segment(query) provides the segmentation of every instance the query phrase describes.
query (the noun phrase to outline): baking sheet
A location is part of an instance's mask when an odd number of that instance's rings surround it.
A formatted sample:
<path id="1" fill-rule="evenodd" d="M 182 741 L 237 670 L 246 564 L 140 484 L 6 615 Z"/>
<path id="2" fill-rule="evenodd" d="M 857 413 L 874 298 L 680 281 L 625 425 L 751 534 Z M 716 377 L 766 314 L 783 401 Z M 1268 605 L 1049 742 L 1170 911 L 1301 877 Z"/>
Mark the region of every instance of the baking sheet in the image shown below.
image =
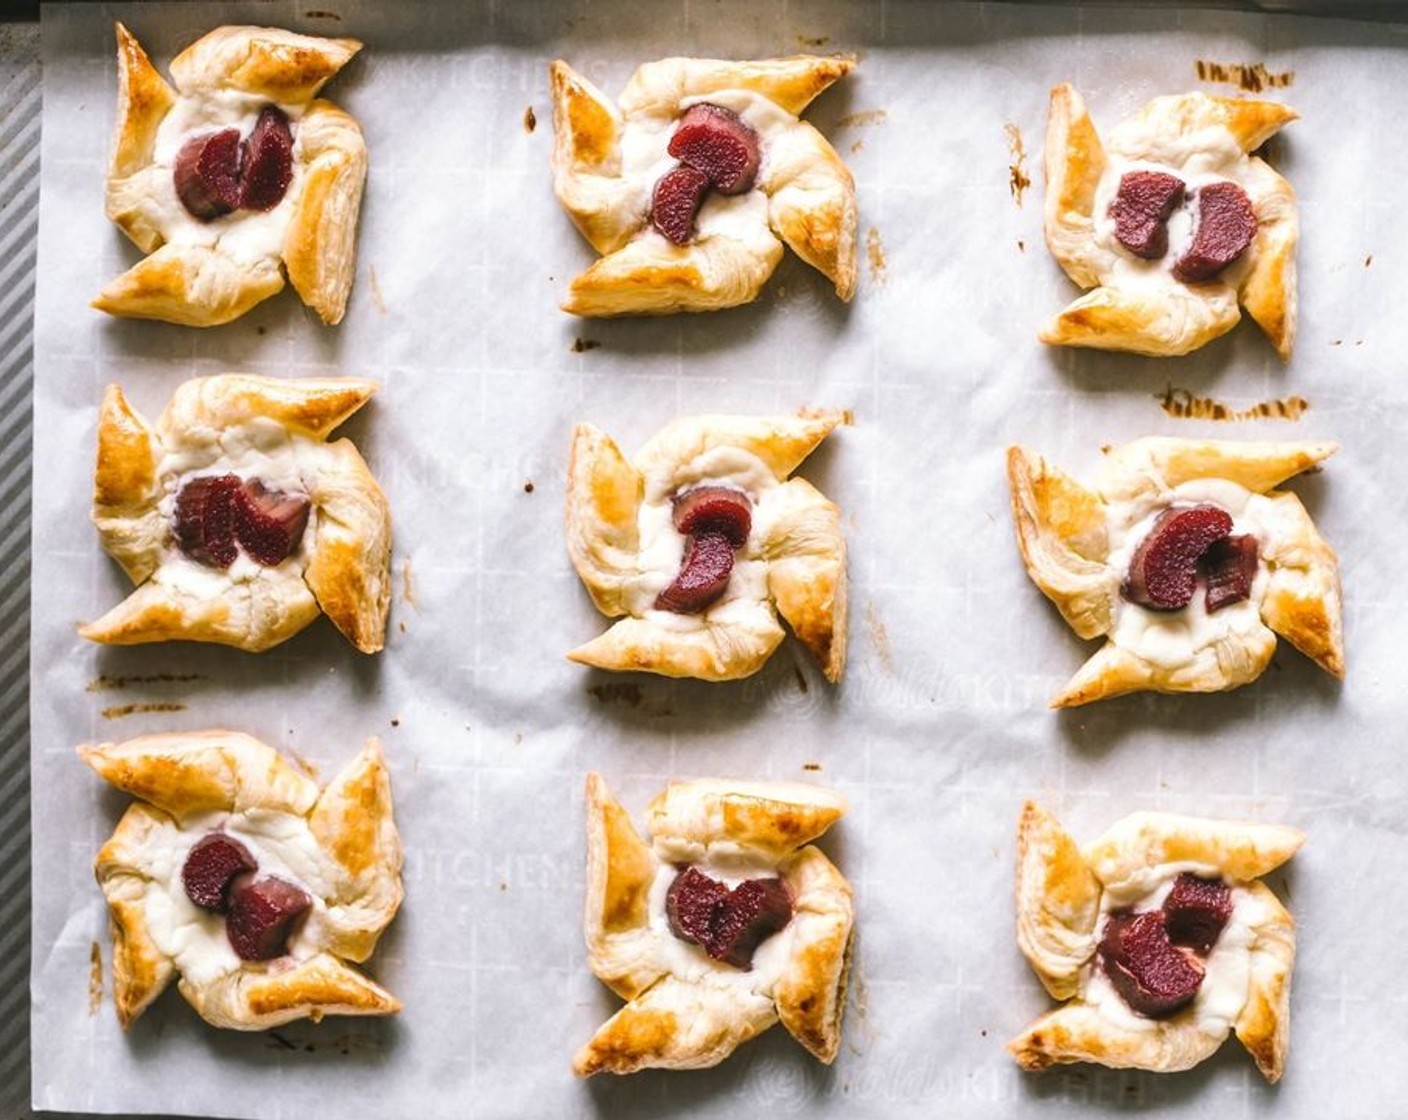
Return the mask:
<path id="1" fill-rule="evenodd" d="M 1408 169 L 1398 113 L 1408 96 L 1408 37 L 1401 28 L 1270 16 L 941 4 L 485 3 L 46 6 L 43 161 L 36 337 L 33 655 L 33 1092 L 36 1108 L 260 1117 L 394 1115 L 433 1117 L 736 1115 L 745 1110 L 851 1116 L 1060 1117 L 1158 1109 L 1174 1115 L 1379 1117 L 1400 1110 L 1408 1075 L 1391 1057 L 1408 1028 L 1408 886 L 1402 866 L 1408 782 L 1396 761 L 1407 709 L 1401 664 L 1405 473 L 1408 227 L 1398 195 Z M 373 733 L 388 751 L 405 847 L 407 902 L 372 965 L 408 1010 L 396 1021 L 333 1020 L 250 1036 L 211 1031 L 171 992 L 124 1036 L 111 1009 L 110 951 L 90 861 L 124 805 L 73 757 L 75 743 L 211 725 L 232 725 L 296 752 L 328 777 Z M 361 658 L 323 622 L 265 655 L 177 645 L 100 650 L 73 634 L 127 592 L 86 521 L 97 401 L 114 379 L 150 417 L 183 378 L 225 370 L 377 376 L 383 394 L 349 426 L 396 511 L 396 591 L 387 651 Z M 1106 444 L 1151 433 L 1342 440 L 1325 472 L 1294 484 L 1343 558 L 1350 672 L 1342 688 L 1285 647 L 1260 683 L 1228 696 L 1128 698 L 1057 716 L 1043 705 L 1088 653 L 1024 577 L 1011 536 L 1001 450 L 1025 441 L 1080 473 Z M 852 811 L 823 844 L 856 885 L 860 926 L 842 1053 L 826 1070 L 776 1029 L 713 1071 L 575 1082 L 569 1056 L 619 1004 L 587 971 L 581 941 L 582 779 L 598 768 L 634 812 L 672 775 L 813 779 L 846 791 Z M 592 258 L 551 196 L 546 62 L 561 55 L 615 93 L 640 61 L 673 53 L 749 57 L 800 50 L 856 50 L 860 68 L 809 112 L 857 174 L 866 260 L 853 306 L 790 256 L 756 305 L 724 314 L 631 322 L 578 322 L 555 310 L 568 279 Z M 264 22 L 365 39 L 369 47 L 327 91 L 362 120 L 372 155 L 355 291 L 345 324 L 327 331 L 288 292 L 216 331 L 105 319 L 85 304 L 137 255 L 101 213 L 114 92 L 111 19 L 123 18 L 159 62 L 220 22 Z M 1291 1060 L 1282 1085 L 1268 1090 L 1234 1041 L 1197 1071 L 1169 1077 L 1082 1067 L 1022 1076 L 1002 1044 L 1049 1004 L 1012 942 L 1012 831 L 1023 797 L 1041 797 L 1082 837 L 1137 807 L 1256 818 L 1297 824 L 1310 842 L 1275 884 L 1300 921 Z M 851 548 L 852 658 L 845 684 L 831 690 L 791 642 L 752 680 L 717 686 L 586 672 L 560 656 L 604 627 L 566 562 L 560 523 L 570 426 L 590 418 L 632 450 L 676 414 L 793 409 L 805 403 L 855 411 L 802 472 L 842 505 Z M 1104 128 L 1161 91 L 1236 88 L 1197 80 L 1196 62 L 1263 63 L 1304 117 L 1272 150 L 1302 199 L 1301 339 L 1286 368 L 1250 325 L 1182 360 L 1043 350 L 1035 324 L 1074 294 L 1041 243 L 1038 171 L 1048 86 L 1073 80 Z M 1176 418 L 1177 391 L 1243 408 L 1296 395 L 1310 403 L 1301 421 L 1210 422 Z"/>

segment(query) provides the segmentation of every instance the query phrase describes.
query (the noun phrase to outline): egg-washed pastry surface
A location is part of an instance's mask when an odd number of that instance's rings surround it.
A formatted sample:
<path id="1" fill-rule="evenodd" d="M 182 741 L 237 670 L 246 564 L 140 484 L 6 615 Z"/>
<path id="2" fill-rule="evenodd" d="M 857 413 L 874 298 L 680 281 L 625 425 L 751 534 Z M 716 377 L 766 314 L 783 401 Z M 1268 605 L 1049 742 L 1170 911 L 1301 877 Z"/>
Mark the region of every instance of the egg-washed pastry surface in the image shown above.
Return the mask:
<path id="1" fill-rule="evenodd" d="M 402 902 L 402 848 L 394 820 L 389 778 L 375 739 L 324 789 L 259 740 L 229 730 L 153 735 L 78 749 L 80 755 L 106 782 L 136 797 L 97 856 L 95 871 L 107 901 L 113 942 L 113 990 L 119 1021 L 128 1028 L 172 981 L 201 1017 L 216 1027 L 251 1031 L 331 1015 L 388 1015 L 401 1010 L 400 1001 L 349 963 L 366 962 Z"/>
<path id="2" fill-rule="evenodd" d="M 611 316 L 716 310 L 754 301 L 788 247 L 832 281 L 841 300 L 853 297 L 857 278 L 857 214 L 853 176 L 824 136 L 798 116 L 817 95 L 855 68 L 853 57 L 796 56 L 752 61 L 668 58 L 640 66 L 616 104 L 561 59 L 550 66 L 555 135 L 552 165 L 556 194 L 582 235 L 603 257 L 572 281 L 562 309 L 581 316 Z"/>
<path id="3" fill-rule="evenodd" d="M 364 405 L 377 389 L 375 382 L 349 378 L 282 379 L 228 373 L 181 384 L 154 427 L 132 408 L 117 385 L 108 388 L 100 413 L 93 516 L 104 549 L 121 564 L 136 587 L 125 601 L 79 631 L 82 636 L 107 644 L 133 644 L 176 639 L 215 642 L 257 652 L 287 640 L 324 612 L 360 651 L 371 653 L 383 647 L 390 592 L 391 520 L 386 498 L 350 439 L 327 442 L 329 433 Z"/>
<path id="4" fill-rule="evenodd" d="M 648 845 L 597 773 L 587 780 L 587 883 L 585 935 L 591 971 L 627 1002 L 576 1055 L 573 1068 L 580 1077 L 602 1072 L 623 1074 L 646 1068 L 693 1069 L 716 1065 L 743 1043 L 780 1021 L 792 1036 L 823 1063 L 833 1062 L 839 1047 L 853 920 L 852 890 L 843 876 L 813 842 L 844 813 L 845 800 L 835 792 L 802 784 L 707 780 L 671 782 L 647 807 Z"/>
<path id="5" fill-rule="evenodd" d="M 1028 448 L 1010 447 L 1007 460 L 1017 538 L 1028 573 L 1079 636 L 1106 640 L 1051 704 L 1055 707 L 1073 706 L 1134 691 L 1199 692 L 1230 690 L 1257 679 L 1271 661 L 1278 634 L 1338 679 L 1345 674 L 1339 562 L 1296 495 L 1273 487 L 1327 459 L 1338 448 L 1333 442 L 1268 442 L 1197 440 L 1151 437 L 1107 449 L 1088 489 Z"/>
<path id="6" fill-rule="evenodd" d="M 92 305 L 111 314 L 206 327 L 231 321 L 290 284 L 327 325 L 342 320 L 354 274 L 356 228 L 368 162 L 361 128 L 349 114 L 316 94 L 362 47 L 357 40 L 319 38 L 268 27 L 228 26 L 211 31 L 181 52 L 170 64 L 174 87 L 162 78 L 137 40 L 120 22 L 116 28 L 119 85 L 116 136 L 106 184 L 106 214 L 147 256 L 107 286 Z"/>
<path id="7" fill-rule="evenodd" d="M 1008 1048 L 1023 1069 L 1038 1070 L 1062 1063 L 1086 1062 L 1164 1072 L 1188 1069 L 1209 1058 L 1234 1031 L 1268 1081 L 1277 1082 L 1284 1069 L 1290 1033 L 1290 990 L 1296 943 L 1294 920 L 1260 878 L 1292 857 L 1305 840 L 1297 830 L 1283 826 L 1146 812 L 1128 815 L 1082 849 L 1040 805 L 1027 802 L 1018 829 L 1016 901 L 1019 947 L 1051 996 L 1063 1005 L 1034 1021 Z"/>
<path id="8" fill-rule="evenodd" d="M 840 680 L 846 654 L 846 555 L 838 508 L 806 480 L 789 476 L 845 417 L 840 411 L 769 417 L 705 415 L 677 420 L 663 428 L 629 461 L 606 434 L 591 424 L 578 424 L 572 444 L 567 489 L 566 522 L 569 556 L 599 611 L 617 620 L 603 635 L 569 653 L 571 660 L 602 669 L 636 670 L 716 681 L 745 677 L 760 669 L 785 636 L 779 615 L 814 656 L 830 682 Z"/>
<path id="9" fill-rule="evenodd" d="M 1049 249 L 1070 278 L 1087 292 L 1044 325 L 1039 336 L 1046 343 L 1129 351 L 1155 356 L 1187 354 L 1235 327 L 1244 307 L 1283 358 L 1291 356 L 1297 317 L 1295 253 L 1298 236 L 1297 202 L 1291 185 L 1264 160 L 1252 153 L 1299 114 L 1275 102 L 1214 97 L 1199 92 L 1153 99 L 1136 115 L 1101 138 L 1077 90 L 1065 83 L 1052 89 L 1045 155 L 1046 186 L 1044 224 Z"/>

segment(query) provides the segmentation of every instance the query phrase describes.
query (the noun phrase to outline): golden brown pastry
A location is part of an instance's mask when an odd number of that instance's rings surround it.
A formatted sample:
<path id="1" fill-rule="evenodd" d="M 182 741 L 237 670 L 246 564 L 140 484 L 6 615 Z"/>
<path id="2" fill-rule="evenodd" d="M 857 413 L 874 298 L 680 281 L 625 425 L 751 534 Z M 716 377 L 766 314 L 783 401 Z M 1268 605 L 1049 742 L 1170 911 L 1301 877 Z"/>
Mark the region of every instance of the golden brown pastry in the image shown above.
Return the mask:
<path id="1" fill-rule="evenodd" d="M 844 813 L 845 801 L 835 792 L 801 784 L 704 780 L 673 782 L 647 807 L 648 846 L 598 774 L 587 779 L 588 862 L 585 937 L 593 973 L 628 1002 L 577 1054 L 573 1068 L 580 1077 L 602 1072 L 625 1074 L 645 1068 L 693 1069 L 717 1065 L 739 1045 L 779 1022 L 818 1059 L 830 1065 L 839 1047 L 853 920 L 852 892 L 848 882 L 812 842 Z"/>
<path id="2" fill-rule="evenodd" d="M 1263 160 L 1250 154 L 1299 114 L 1275 102 L 1215 97 L 1199 93 L 1156 98 L 1102 141 L 1080 95 L 1067 83 L 1052 89 L 1045 155 L 1046 188 L 1044 222 L 1048 248 L 1070 278 L 1087 292 L 1041 328 L 1042 342 L 1128 351 L 1155 356 L 1184 354 L 1233 329 L 1244 306 L 1284 359 L 1291 354 L 1297 318 L 1295 252 L 1298 235 L 1296 197 L 1289 183 Z"/>
<path id="3" fill-rule="evenodd" d="M 844 417 L 837 411 L 773 417 L 704 416 L 681 419 L 666 426 L 629 462 L 609 437 L 591 424 L 579 424 L 574 435 L 568 475 L 566 518 L 569 555 L 599 611 L 618 620 L 605 634 L 568 654 L 572 660 L 603 669 L 648 671 L 668 676 L 718 680 L 742 678 L 759 670 L 784 637 L 779 614 L 814 656 L 830 682 L 841 679 L 846 653 L 846 570 L 839 509 L 804 479 L 788 477 Z"/>
<path id="4" fill-rule="evenodd" d="M 1290 1031 L 1289 1000 L 1295 949 L 1295 922 L 1260 878 L 1293 856 L 1305 839 L 1295 828 L 1257 823 L 1216 821 L 1164 813 L 1132 813 L 1082 850 L 1046 809 L 1028 801 L 1019 824 L 1016 898 L 1019 947 L 1053 998 L 1067 1002 L 1037 1020 L 1008 1046 L 1020 1066 L 1035 1071 L 1060 1063 L 1087 1062 L 1164 1072 L 1190 1069 L 1213 1054 L 1234 1030 L 1268 1081 L 1276 1082 L 1283 1072 Z"/>
<path id="5" fill-rule="evenodd" d="M 361 129 L 349 114 L 315 94 L 362 48 L 357 40 L 316 38 L 275 28 L 240 26 L 219 27 L 185 49 L 170 65 L 175 89 L 161 77 L 136 39 L 117 23 L 119 81 L 116 138 L 106 184 L 106 213 L 147 256 L 107 286 L 92 304 L 107 313 L 204 327 L 230 322 L 289 283 L 327 325 L 342 320 L 355 269 L 355 233 L 368 160 Z"/>
<path id="6" fill-rule="evenodd" d="M 640 66 L 615 105 L 593 84 L 560 59 L 550 66 L 555 137 L 552 164 L 556 194 L 578 228 L 602 258 L 572 282 L 563 310 L 593 317 L 716 310 L 753 301 L 782 258 L 784 243 L 834 283 L 838 297 L 848 301 L 855 291 L 857 212 L 853 177 L 827 140 L 798 116 L 815 97 L 854 68 L 854 58 L 797 56 L 756 61 L 669 58 Z"/>
<path id="7" fill-rule="evenodd" d="M 1150 437 L 1107 449 L 1089 490 L 1025 447 L 1010 447 L 1007 460 L 1017 538 L 1029 575 L 1081 638 L 1107 638 L 1051 705 L 1073 706 L 1134 691 L 1201 692 L 1230 690 L 1258 678 L 1272 658 L 1278 634 L 1338 679 L 1345 673 L 1338 560 L 1295 495 L 1272 487 L 1328 458 L 1339 446 L 1331 442 L 1250 442 Z"/>
<path id="8" fill-rule="evenodd" d="M 123 743 L 80 747 L 79 754 L 106 782 L 136 797 L 96 859 L 96 875 L 108 902 L 113 944 L 114 995 L 120 1023 L 128 1028 L 179 973 L 179 992 L 206 1021 L 218 1027 L 252 1031 L 329 1015 L 389 1015 L 401 1010 L 399 1001 L 348 963 L 366 961 L 402 902 L 402 849 L 393 817 L 390 783 L 375 739 L 324 790 L 262 742 L 232 731 L 211 731 L 143 736 Z"/>
<path id="9" fill-rule="evenodd" d="M 349 378 L 285 379 L 230 374 L 190 380 L 178 388 L 154 428 L 128 404 L 119 386 L 109 386 L 100 413 L 93 516 L 104 548 L 138 585 L 125 601 L 79 631 L 83 637 L 109 644 L 133 644 L 174 639 L 214 642 L 259 652 L 290 638 L 324 612 L 361 652 L 376 652 L 383 647 L 390 592 L 390 513 L 385 497 L 356 448 L 346 439 L 326 443 L 331 432 L 366 403 L 376 390 L 375 382 Z"/>

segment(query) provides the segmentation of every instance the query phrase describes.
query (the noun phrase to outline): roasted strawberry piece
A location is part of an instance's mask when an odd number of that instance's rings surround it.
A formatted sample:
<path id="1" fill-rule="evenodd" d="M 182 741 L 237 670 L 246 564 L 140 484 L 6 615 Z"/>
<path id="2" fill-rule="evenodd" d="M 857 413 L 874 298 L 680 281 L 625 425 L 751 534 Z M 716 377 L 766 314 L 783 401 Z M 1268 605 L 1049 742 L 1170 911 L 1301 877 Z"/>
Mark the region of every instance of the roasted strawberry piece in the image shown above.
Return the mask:
<path id="1" fill-rule="evenodd" d="M 1174 209 L 1183 201 L 1185 186 L 1181 179 L 1168 173 L 1152 171 L 1127 172 L 1122 176 L 1109 212 L 1116 224 L 1115 236 L 1120 243 L 1136 256 L 1147 259 L 1158 259 L 1164 257 L 1168 247 L 1167 222 Z"/>
<path id="2" fill-rule="evenodd" d="M 680 613 L 697 613 L 705 609 L 724 594 L 734 565 L 734 548 L 728 537 L 721 533 L 707 532 L 688 538 L 681 568 L 673 581 L 656 599 L 655 608 Z"/>
<path id="3" fill-rule="evenodd" d="M 207 910 L 222 912 L 226 909 L 230 885 L 237 876 L 257 870 L 257 863 L 243 844 L 222 832 L 213 832 L 200 839 L 190 850 L 182 869 L 182 882 L 188 898 L 197 906 Z"/>
<path id="4" fill-rule="evenodd" d="M 688 244 L 694 237 L 694 220 L 709 186 L 708 178 L 704 173 L 689 166 L 681 165 L 666 173 L 656 184 L 652 198 L 651 221 L 655 228 L 673 244 L 681 246 Z"/>
<path id="5" fill-rule="evenodd" d="M 1202 566 L 1206 580 L 1205 606 L 1209 614 L 1224 607 L 1248 599 L 1258 568 L 1258 546 L 1256 537 L 1251 535 L 1238 535 L 1227 537 L 1212 544 L 1202 558 Z"/>
<path id="6" fill-rule="evenodd" d="M 254 560 L 265 566 L 276 566 L 296 550 L 307 524 L 310 506 L 309 498 L 301 495 L 293 495 L 269 489 L 256 479 L 245 483 L 235 501 L 235 535 L 239 543 Z"/>
<path id="7" fill-rule="evenodd" d="M 729 892 L 724 884 L 704 874 L 694 867 L 688 867 L 676 876 L 668 890 L 666 898 L 666 914 L 672 933 L 680 939 L 702 945 L 710 941 L 715 911 Z"/>
<path id="8" fill-rule="evenodd" d="M 1171 944 L 1188 948 L 1202 956 L 1209 954 L 1231 916 L 1233 907 L 1230 887 L 1220 879 L 1204 879 L 1188 873 L 1179 875 L 1163 905 L 1167 932 Z"/>
<path id="9" fill-rule="evenodd" d="M 224 569 L 233 563 L 238 554 L 235 538 L 235 504 L 237 495 L 242 495 L 242 481 L 233 474 L 218 476 L 202 476 L 187 481 L 178 492 L 175 509 L 175 532 L 180 549 L 194 560 L 205 565 Z"/>
<path id="10" fill-rule="evenodd" d="M 238 956 L 244 961 L 265 961 L 286 955 L 288 942 L 296 925 L 311 908 L 312 900 L 302 889 L 284 880 L 272 876 L 258 879 L 248 874 L 236 879 L 230 886 L 226 924 L 228 940 Z"/>
<path id="11" fill-rule="evenodd" d="M 1229 181 L 1221 181 L 1199 188 L 1196 195 L 1197 211 L 1193 241 L 1188 250 L 1174 263 L 1173 274 L 1182 282 L 1195 282 L 1210 280 L 1244 253 L 1257 235 L 1258 224 L 1251 201 L 1241 187 Z"/>
<path id="12" fill-rule="evenodd" d="M 1204 974 L 1202 963 L 1193 955 L 1174 946 L 1170 941 L 1162 911 L 1149 911 L 1141 914 L 1113 914 L 1108 920 L 1098 948 L 1099 960 L 1115 988 L 1133 1011 L 1148 1018 L 1168 1018 L 1196 998 Z"/>
<path id="13" fill-rule="evenodd" d="M 1199 562 L 1212 544 L 1228 536 L 1232 526 L 1232 518 L 1224 511 L 1210 504 L 1190 507 L 1172 507 L 1162 512 L 1135 551 L 1122 590 L 1123 596 L 1131 602 L 1156 610 L 1176 610 L 1186 606 L 1191 600 L 1195 589 Z"/>
<path id="14" fill-rule="evenodd" d="M 733 889 L 718 907 L 710 941 L 705 947 L 710 956 L 743 970 L 751 970 L 753 955 L 760 944 L 786 926 L 792 917 L 792 899 L 786 884 L 779 878 L 745 880 Z"/>
<path id="15" fill-rule="evenodd" d="M 718 533 L 726 537 L 735 549 L 743 546 L 751 529 L 751 503 L 747 495 L 740 490 L 723 486 L 700 486 L 677 494 L 673 499 L 673 522 L 677 530 L 686 534 Z"/>
<path id="16" fill-rule="evenodd" d="M 275 207 L 284 197 L 292 178 L 292 134 L 287 116 L 277 107 L 270 105 L 262 110 L 250 135 L 244 142 L 241 170 L 241 191 L 239 205 L 245 209 L 265 212 Z"/>
<path id="17" fill-rule="evenodd" d="M 208 221 L 232 212 L 241 205 L 241 189 L 240 178 L 242 149 L 239 131 L 232 128 L 194 137 L 186 141 L 178 152 L 173 169 L 173 180 L 177 196 L 185 209 L 198 220 Z"/>
<path id="18" fill-rule="evenodd" d="M 668 145 L 669 154 L 705 174 L 713 187 L 726 195 L 742 194 L 753 187 L 760 161 L 759 139 L 755 130 L 729 109 L 709 103 L 698 103 L 686 110 Z"/>

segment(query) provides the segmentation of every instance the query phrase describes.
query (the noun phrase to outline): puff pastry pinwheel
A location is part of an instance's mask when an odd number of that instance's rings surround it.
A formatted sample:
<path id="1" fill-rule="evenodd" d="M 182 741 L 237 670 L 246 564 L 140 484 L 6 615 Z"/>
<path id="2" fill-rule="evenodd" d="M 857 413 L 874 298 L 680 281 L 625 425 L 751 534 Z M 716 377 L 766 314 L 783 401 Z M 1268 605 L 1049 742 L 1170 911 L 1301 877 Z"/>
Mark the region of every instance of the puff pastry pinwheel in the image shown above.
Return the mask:
<path id="1" fill-rule="evenodd" d="M 1338 561 L 1297 496 L 1272 487 L 1328 458 L 1338 448 L 1333 442 L 1250 442 L 1148 437 L 1107 450 L 1089 490 L 1025 447 L 1010 447 L 1007 460 L 1017 538 L 1029 575 L 1081 638 L 1107 638 L 1051 705 L 1073 706 L 1134 691 L 1207 692 L 1233 689 L 1258 678 L 1271 660 L 1278 634 L 1338 679 L 1345 675 Z"/>
<path id="2" fill-rule="evenodd" d="M 848 301 L 855 292 L 857 212 L 853 177 L 825 137 L 798 116 L 816 96 L 854 69 L 854 58 L 796 56 L 755 61 L 668 58 L 640 66 L 615 105 L 593 84 L 560 59 L 550 66 L 555 136 L 552 160 L 555 192 L 575 224 L 602 258 L 572 281 L 563 309 L 577 315 L 595 317 L 717 310 L 753 301 L 782 258 L 784 243 L 834 283 L 837 296 Z"/>
<path id="3" fill-rule="evenodd" d="M 627 1002 L 576 1055 L 573 1068 L 580 1077 L 602 1072 L 625 1074 L 645 1068 L 691 1069 L 712 1066 L 780 1020 L 791 1035 L 821 1061 L 830 1065 L 838 1052 L 853 923 L 852 890 L 843 875 L 812 843 L 844 813 L 844 799 L 835 792 L 802 784 L 703 780 L 672 782 L 646 808 L 651 845 L 645 843 L 599 774 L 587 778 L 588 853 L 585 934 L 590 967 L 597 977 Z"/>
<path id="4" fill-rule="evenodd" d="M 1240 319 L 1239 303 L 1262 329 L 1283 359 L 1291 354 L 1297 318 L 1295 255 L 1298 233 L 1296 197 L 1289 183 L 1262 159 L 1250 154 L 1299 114 L 1275 102 L 1214 97 L 1199 92 L 1156 98 L 1102 141 L 1079 93 L 1066 83 L 1052 89 L 1045 155 L 1045 234 L 1050 251 L 1070 278 L 1087 292 L 1043 326 L 1039 337 L 1046 343 L 1129 351 L 1156 356 L 1186 354 L 1232 329 Z"/>
<path id="5" fill-rule="evenodd" d="M 759 670 L 784 637 L 779 614 L 818 661 L 828 681 L 839 681 L 845 665 L 847 612 L 845 554 L 838 508 L 804 479 L 787 477 L 844 418 L 838 411 L 773 417 L 703 416 L 680 419 L 664 427 L 629 462 L 606 434 L 587 422 L 576 427 L 570 456 L 566 517 L 569 555 L 599 611 L 618 620 L 601 636 L 567 654 L 574 661 L 603 669 L 636 670 L 715 681 L 742 678 Z"/>
<path id="6" fill-rule="evenodd" d="M 106 215 L 148 256 L 108 285 L 92 305 L 113 315 L 155 319 L 192 326 L 214 326 L 236 319 L 289 283 L 327 325 L 341 321 L 354 275 L 356 227 L 368 162 L 361 128 L 348 113 L 315 95 L 362 47 L 357 40 L 316 38 L 274 28 L 238 26 L 219 27 L 189 46 L 171 62 L 174 89 L 160 75 L 137 40 L 120 23 L 116 25 L 119 84 L 116 138 L 106 183 Z"/>
<path id="7" fill-rule="evenodd" d="M 117 385 L 108 387 L 100 413 L 93 515 L 103 546 L 138 586 L 125 601 L 78 632 L 87 639 L 110 644 L 134 644 L 174 639 L 214 642 L 259 652 L 292 637 L 323 612 L 361 652 L 377 652 L 383 646 L 390 591 L 390 515 L 385 496 L 349 439 L 326 443 L 329 433 L 364 405 L 377 389 L 375 382 L 350 378 L 281 379 L 231 374 L 190 380 L 179 387 L 153 429 L 130 405 Z"/>
<path id="8" fill-rule="evenodd" d="M 1297 830 L 1279 825 L 1218 821 L 1151 811 L 1129 815 L 1082 849 L 1044 808 L 1028 801 L 1019 823 L 1016 896 L 1018 945 L 1052 998 L 1066 1002 L 1033 1022 L 1008 1048 L 1022 1068 L 1036 1071 L 1059 1063 L 1092 1062 L 1112 1067 L 1169 1072 L 1189 1069 L 1212 1055 L 1233 1031 L 1270 1083 L 1281 1078 L 1288 1045 L 1291 976 L 1295 953 L 1295 921 L 1260 878 L 1292 857 L 1305 839 Z"/>
<path id="9" fill-rule="evenodd" d="M 216 1027 L 255 1030 L 331 1015 L 389 1015 L 401 1010 L 399 1001 L 347 962 L 366 962 L 402 902 L 402 848 L 393 815 L 389 778 L 375 739 L 323 790 L 270 747 L 244 734 L 212 730 L 181 734 L 161 734 L 79 748 L 80 757 L 110 784 L 136 797 L 97 856 L 95 870 L 110 910 L 115 1005 L 122 1027 L 129 1027 L 179 973 L 178 990 L 203 1019 Z"/>

